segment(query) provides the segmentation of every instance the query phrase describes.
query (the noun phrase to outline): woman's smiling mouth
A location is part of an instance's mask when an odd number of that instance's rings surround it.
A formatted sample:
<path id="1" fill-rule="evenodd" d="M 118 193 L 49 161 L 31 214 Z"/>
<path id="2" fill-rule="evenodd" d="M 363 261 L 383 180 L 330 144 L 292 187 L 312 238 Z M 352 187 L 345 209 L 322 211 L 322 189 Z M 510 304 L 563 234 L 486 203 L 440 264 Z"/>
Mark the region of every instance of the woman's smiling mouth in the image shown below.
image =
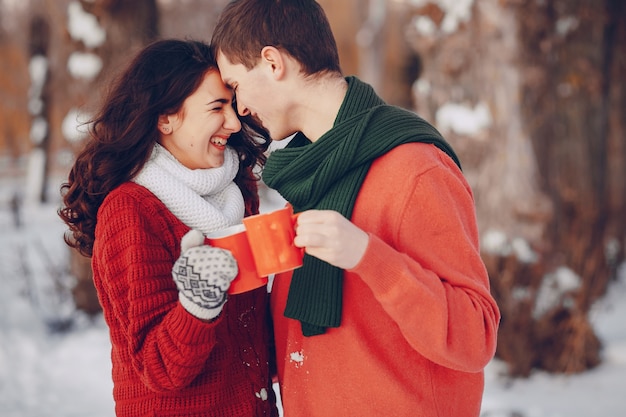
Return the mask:
<path id="1" fill-rule="evenodd" d="M 210 139 L 210 143 L 220 149 L 224 149 L 227 143 L 227 140 L 229 139 L 222 137 L 213 137 Z"/>

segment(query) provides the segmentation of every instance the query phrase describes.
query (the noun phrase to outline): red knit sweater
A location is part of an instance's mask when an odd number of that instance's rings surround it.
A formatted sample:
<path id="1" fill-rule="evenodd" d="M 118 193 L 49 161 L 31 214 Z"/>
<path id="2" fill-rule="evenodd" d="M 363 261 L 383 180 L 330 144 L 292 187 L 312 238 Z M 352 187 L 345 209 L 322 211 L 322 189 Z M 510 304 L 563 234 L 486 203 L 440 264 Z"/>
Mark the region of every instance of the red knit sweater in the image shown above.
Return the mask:
<path id="1" fill-rule="evenodd" d="M 281 274 L 274 279 L 271 298 L 278 363 L 278 373 L 285 416 L 291 417 L 391 416 L 396 417 L 475 417 L 479 415 L 484 382 L 483 369 L 495 353 L 499 311 L 490 293 L 487 273 L 479 254 L 478 234 L 471 190 L 461 173 L 450 158 L 431 145 L 414 143 L 399 146 L 373 163 L 356 201 L 352 221 L 370 234 L 370 241 L 362 262 L 344 275 L 343 309 L 341 327 L 329 329 L 322 335 L 303 338 L 299 321 L 285 318 L 283 314 L 292 273 Z"/>
<path id="2" fill-rule="evenodd" d="M 180 239 L 190 229 L 182 223 L 148 190 L 133 183 L 124 183 L 107 196 L 98 213 L 95 241 L 92 262 L 95 283 L 106 321 L 109 327 L 112 346 L 112 371 L 117 417 L 159 416 L 276 416 L 275 400 L 271 386 L 268 361 L 269 318 L 267 312 L 267 292 L 265 288 L 229 297 L 220 316 L 211 323 L 203 322 L 187 312 L 178 301 L 178 294 L 170 269 L 180 253 Z M 269 397 L 265 400 L 260 398 L 265 392 Z"/>

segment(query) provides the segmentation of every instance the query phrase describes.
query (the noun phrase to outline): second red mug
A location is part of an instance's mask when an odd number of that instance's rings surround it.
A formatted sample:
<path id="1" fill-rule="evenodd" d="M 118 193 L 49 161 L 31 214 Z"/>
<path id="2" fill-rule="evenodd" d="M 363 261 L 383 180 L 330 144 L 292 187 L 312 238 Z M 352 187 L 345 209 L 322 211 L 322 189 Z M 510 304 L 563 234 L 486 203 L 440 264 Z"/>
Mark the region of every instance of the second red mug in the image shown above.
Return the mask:
<path id="1" fill-rule="evenodd" d="M 276 211 L 246 217 L 243 220 L 258 274 L 265 277 L 269 275 L 292 270 L 302 266 L 304 250 L 295 246 L 293 242 L 295 235 L 295 225 L 298 215 L 293 213 L 293 208 L 289 204 L 285 207 Z"/>

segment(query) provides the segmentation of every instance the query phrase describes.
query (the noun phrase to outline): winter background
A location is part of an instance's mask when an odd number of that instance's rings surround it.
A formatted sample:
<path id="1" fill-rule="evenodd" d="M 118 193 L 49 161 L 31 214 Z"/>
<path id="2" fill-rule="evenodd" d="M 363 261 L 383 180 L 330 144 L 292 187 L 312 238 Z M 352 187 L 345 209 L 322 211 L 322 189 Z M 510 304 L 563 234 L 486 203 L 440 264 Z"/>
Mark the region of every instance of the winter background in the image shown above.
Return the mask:
<path id="1" fill-rule="evenodd" d="M 67 270 L 69 252 L 62 239 L 65 227 L 56 214 L 60 199 L 57 194 L 60 180 L 49 185 L 50 203 L 43 205 L 24 202 L 20 214 L 21 225 L 17 227 L 12 202 L 15 195 L 20 195 L 28 185 L 20 179 L 0 177 L 0 308 L 0 417 L 110 417 L 114 415 L 108 330 L 101 315 L 92 320 L 74 309 L 70 292 L 72 279 Z M 602 365 L 578 375 L 558 375 L 536 372 L 526 379 L 513 379 L 506 376 L 506 364 L 494 359 L 486 368 L 486 384 L 481 417 L 626 417 L 626 302 L 626 268 L 622 268 L 619 279 L 612 284 L 606 296 L 595 305 L 591 312 L 591 320 L 604 345 Z M 264 193 L 262 211 L 270 210 L 281 204 L 280 198 L 271 193 Z"/>
<path id="2" fill-rule="evenodd" d="M 15 162 L 0 158 L 0 315 L 0 417 L 110 417 L 114 415 L 108 330 L 101 315 L 91 319 L 75 310 L 70 291 L 74 281 L 68 270 L 69 251 L 62 238 L 65 227 L 56 214 L 60 201 L 58 190 L 62 179 L 48 179 L 49 204 L 36 203 L 37 190 L 41 189 L 41 167 L 44 156 L 34 152 L 27 160 L 17 161 L 18 171 L 28 175 L 16 175 Z M 625 417 L 626 410 L 626 266 L 604 296 L 590 312 L 592 323 L 603 344 L 602 363 L 597 367 L 578 375 L 558 375 L 536 372 L 526 379 L 507 378 L 505 363 L 495 359 L 487 366 L 482 417 Z M 469 112 L 463 108 L 446 107 L 437 117 L 437 125 L 472 132 L 488 122 L 481 112 Z M 69 35 L 93 47 L 103 41 L 102 33 L 93 19 L 75 6 L 68 11 L 70 15 Z M 102 67 L 95 55 L 79 54 L 71 57 L 68 66 L 71 72 L 86 78 L 93 77 Z M 31 62 L 30 69 L 34 93 L 38 92 L 47 63 L 39 59 Z M 77 132 L 77 113 L 73 111 L 67 115 L 63 130 L 67 140 L 78 140 L 82 137 Z M 264 193 L 262 210 L 266 211 L 282 205 L 280 198 L 271 193 Z M 30 138 L 35 142 L 47 127 L 34 122 Z M 498 243 L 496 235 L 496 239 L 482 242 L 493 250 Z M 570 277 L 566 274 L 558 278 L 566 284 Z M 21 201 L 20 211 L 15 210 L 15 203 Z"/>

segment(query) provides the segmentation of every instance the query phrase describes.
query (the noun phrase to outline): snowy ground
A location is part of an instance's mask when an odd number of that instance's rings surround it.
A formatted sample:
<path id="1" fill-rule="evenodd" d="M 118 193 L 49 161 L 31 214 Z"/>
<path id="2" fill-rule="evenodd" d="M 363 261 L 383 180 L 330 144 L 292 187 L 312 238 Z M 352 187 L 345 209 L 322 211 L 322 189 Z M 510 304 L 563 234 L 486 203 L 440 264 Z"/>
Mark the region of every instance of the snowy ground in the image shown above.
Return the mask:
<path id="1" fill-rule="evenodd" d="M 62 290 L 52 288 L 48 277 L 57 275 L 60 287 L 64 285 L 64 268 L 67 258 L 67 250 L 61 239 L 64 227 L 55 215 L 56 205 L 26 209 L 22 216 L 27 226 L 18 229 L 14 227 L 8 204 L 10 188 L 5 181 L 0 181 L 0 282 L 2 289 L 0 293 L 0 417 L 110 417 L 114 415 L 111 390 L 108 330 L 100 317 L 93 321 L 67 310 Z M 538 372 L 526 380 L 503 378 L 503 364 L 495 360 L 488 366 L 482 416 L 490 417 L 626 417 L 626 319 L 626 274 L 622 273 L 621 279 L 613 285 L 608 296 L 595 306 L 591 314 L 594 325 L 605 346 L 602 365 L 583 374 L 572 376 L 556 376 Z M 75 324 L 66 332 L 53 332 L 70 321 Z"/>

